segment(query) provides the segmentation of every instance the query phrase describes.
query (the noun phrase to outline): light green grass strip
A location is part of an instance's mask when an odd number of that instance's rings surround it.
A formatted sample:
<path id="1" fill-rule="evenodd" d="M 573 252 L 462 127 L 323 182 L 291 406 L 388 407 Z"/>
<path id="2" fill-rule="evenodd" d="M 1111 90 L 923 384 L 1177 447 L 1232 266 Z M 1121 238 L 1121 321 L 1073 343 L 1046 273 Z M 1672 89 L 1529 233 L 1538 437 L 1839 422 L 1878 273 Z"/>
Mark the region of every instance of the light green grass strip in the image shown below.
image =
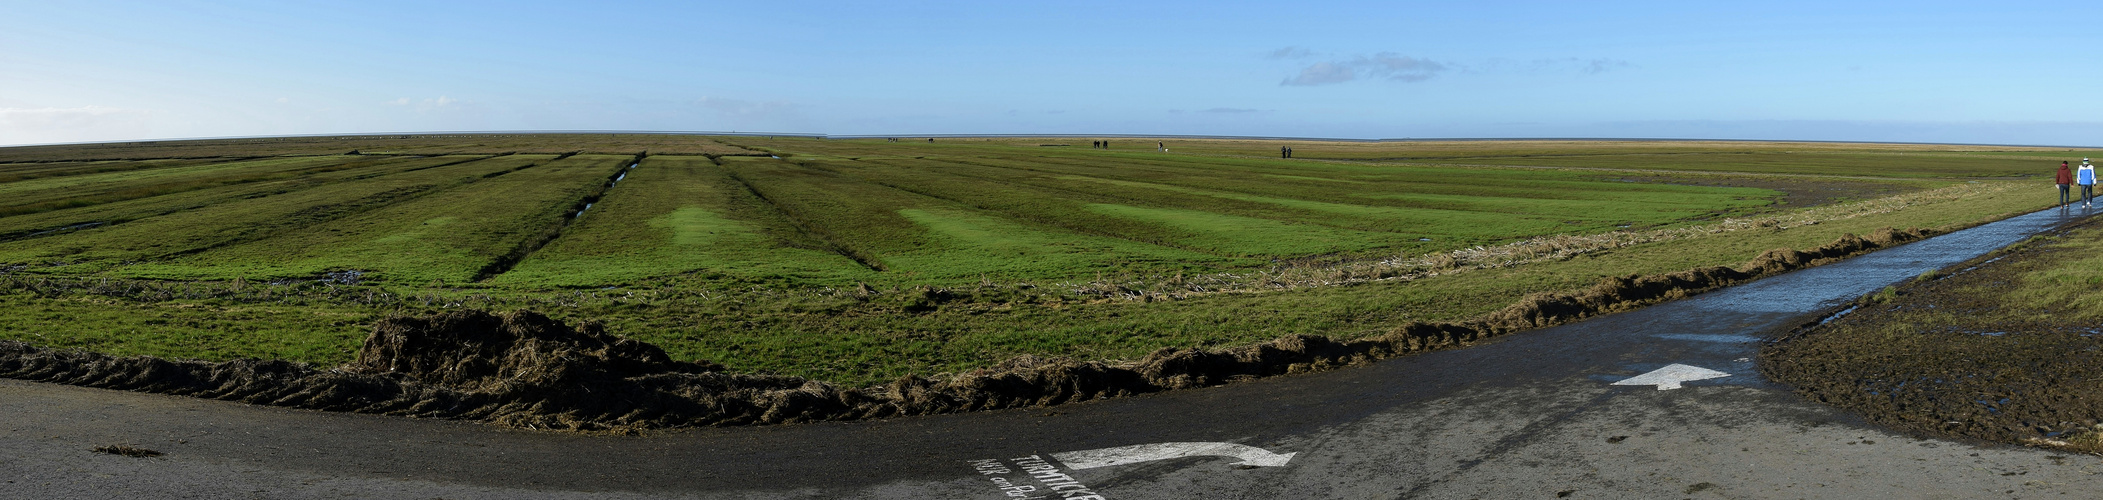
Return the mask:
<path id="1" fill-rule="evenodd" d="M 1415 236 L 1343 229 L 1307 224 L 1295 224 L 1266 219 L 1228 215 L 1187 209 L 1150 208 L 1113 204 L 1088 204 L 1088 210 L 1107 215 L 1163 224 L 1189 231 L 1197 235 L 1181 240 L 1186 244 L 1231 255 L 1264 256 L 1305 255 L 1370 249 L 1408 244 L 1417 240 Z"/>

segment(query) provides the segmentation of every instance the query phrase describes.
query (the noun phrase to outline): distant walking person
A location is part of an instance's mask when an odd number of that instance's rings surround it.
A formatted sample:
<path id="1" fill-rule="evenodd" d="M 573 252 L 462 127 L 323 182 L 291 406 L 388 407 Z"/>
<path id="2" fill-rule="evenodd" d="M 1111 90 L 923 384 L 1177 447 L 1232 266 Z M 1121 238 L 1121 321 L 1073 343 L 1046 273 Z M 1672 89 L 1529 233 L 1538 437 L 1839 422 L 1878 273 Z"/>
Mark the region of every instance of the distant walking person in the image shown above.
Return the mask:
<path id="1" fill-rule="evenodd" d="M 1287 147 L 1281 147 L 1281 158 L 1290 158 L 1290 149 Z"/>
<path id="2" fill-rule="evenodd" d="M 1293 149 L 1289 147 L 1286 148 L 1285 156 L 1288 158 L 1292 158 L 1293 156 Z"/>
<path id="3" fill-rule="evenodd" d="M 2068 162 L 2063 161 L 2061 165 L 2057 170 L 2055 178 L 2059 193 L 2059 205 L 2064 206 L 2068 204 L 2070 200 L 2070 186 L 2073 182 L 2073 175 L 2069 168 Z"/>
<path id="4" fill-rule="evenodd" d="M 1162 152 L 1166 152 L 1165 142 L 1157 142 L 1157 149 Z"/>
<path id="5" fill-rule="evenodd" d="M 2082 163 L 2079 167 L 2076 180 L 2079 185 L 2080 183 L 2084 209 L 2092 205 L 2093 193 L 2093 188 L 2096 182 L 2095 171 L 2088 158 L 2084 158 Z"/>

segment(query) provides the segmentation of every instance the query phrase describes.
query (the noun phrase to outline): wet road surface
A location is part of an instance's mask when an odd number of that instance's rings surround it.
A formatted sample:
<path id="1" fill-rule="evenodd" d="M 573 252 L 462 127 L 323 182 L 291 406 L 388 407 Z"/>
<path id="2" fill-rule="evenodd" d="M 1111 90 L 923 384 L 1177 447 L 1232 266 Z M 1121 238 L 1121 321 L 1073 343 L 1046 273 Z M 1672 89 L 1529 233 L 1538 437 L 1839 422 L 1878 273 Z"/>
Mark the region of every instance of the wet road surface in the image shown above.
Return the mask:
<path id="1" fill-rule="evenodd" d="M 1339 371 L 1055 407 L 865 422 L 677 431 L 638 437 L 595 437 L 503 430 L 475 424 L 325 413 L 0 379 L 0 497 L 99 498 L 115 494 L 201 498 L 586 498 L 1453 498 L 2086 497 L 2103 490 L 2103 459 L 2007 446 L 1917 439 L 1884 431 L 1832 409 L 1803 401 L 1759 376 L 1752 367 L 1759 340 L 1863 294 L 2020 240 L 2086 212 L 2044 211 L 1650 308 L 1509 336 L 1468 349 L 1427 353 Z M 164 451 L 160 458 L 129 458 L 87 451 L 111 443 Z M 1666 386 L 1613 384 L 1679 364 L 1638 381 L 1663 380 Z"/>

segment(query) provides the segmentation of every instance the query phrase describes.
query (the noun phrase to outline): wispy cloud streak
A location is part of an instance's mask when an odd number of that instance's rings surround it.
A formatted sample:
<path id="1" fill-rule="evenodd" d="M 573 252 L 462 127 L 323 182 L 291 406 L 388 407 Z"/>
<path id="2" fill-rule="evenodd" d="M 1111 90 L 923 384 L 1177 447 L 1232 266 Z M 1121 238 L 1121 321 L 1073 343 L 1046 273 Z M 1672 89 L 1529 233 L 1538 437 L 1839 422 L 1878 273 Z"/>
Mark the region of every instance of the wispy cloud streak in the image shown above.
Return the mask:
<path id="1" fill-rule="evenodd" d="M 1282 86 L 1314 86 L 1341 83 L 1362 79 L 1384 79 L 1403 82 L 1422 82 L 1452 69 L 1451 65 L 1427 59 L 1401 55 L 1389 51 L 1367 56 L 1360 56 L 1352 59 L 1317 62 L 1301 69 L 1300 73 L 1281 82 Z"/>

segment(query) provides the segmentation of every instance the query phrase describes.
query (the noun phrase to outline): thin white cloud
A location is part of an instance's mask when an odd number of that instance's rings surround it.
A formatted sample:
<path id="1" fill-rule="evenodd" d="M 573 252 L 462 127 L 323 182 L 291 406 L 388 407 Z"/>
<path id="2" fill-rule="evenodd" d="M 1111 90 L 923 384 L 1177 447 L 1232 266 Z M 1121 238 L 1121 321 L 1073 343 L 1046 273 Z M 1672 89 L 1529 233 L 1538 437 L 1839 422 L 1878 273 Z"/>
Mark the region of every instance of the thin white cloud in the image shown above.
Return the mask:
<path id="1" fill-rule="evenodd" d="M 1386 52 L 1343 59 L 1333 59 L 1314 62 L 1300 67 L 1298 73 L 1280 82 L 1280 86 L 1315 86 L 1336 84 L 1360 80 L 1382 79 L 1407 83 L 1424 82 L 1445 73 L 1488 74 L 1510 72 L 1553 72 L 1597 74 L 1634 67 L 1631 62 L 1609 58 L 1580 58 L 1576 57 L 1542 58 L 1525 61 L 1497 58 L 1471 64 L 1437 60 Z M 1304 48 L 1287 47 L 1270 53 L 1270 59 L 1305 59 L 1314 53 Z"/>
<path id="2" fill-rule="evenodd" d="M 1294 46 L 1288 46 L 1275 50 L 1267 56 L 1272 59 L 1302 59 L 1311 57 L 1315 54 L 1310 50 L 1306 48 Z"/>
<path id="3" fill-rule="evenodd" d="M 1430 79 L 1438 73 L 1449 70 L 1448 66 L 1431 60 L 1402 56 L 1392 53 L 1382 53 L 1364 59 L 1362 64 L 1371 68 L 1370 73 L 1376 76 L 1384 76 L 1389 79 L 1407 82 L 1417 82 Z"/>
<path id="4" fill-rule="evenodd" d="M 1360 56 L 1349 60 L 1317 62 L 1301 69 L 1300 73 L 1281 82 L 1282 86 L 1314 86 L 1341 83 L 1366 78 L 1381 78 L 1403 82 L 1419 82 L 1427 80 L 1452 69 L 1451 65 L 1427 59 L 1401 55 L 1389 51 L 1368 56 Z"/>
<path id="5" fill-rule="evenodd" d="M 1631 63 L 1623 60 L 1607 58 L 1587 58 L 1565 57 L 1563 58 L 1546 58 L 1534 60 L 1528 69 L 1534 71 L 1573 71 L 1586 74 L 1596 74 L 1633 67 Z"/>
<path id="6" fill-rule="evenodd" d="M 1282 82 L 1281 85 L 1292 86 L 1308 86 L 1323 85 L 1351 81 L 1357 79 L 1357 71 L 1348 63 L 1321 62 L 1303 68 L 1299 74 Z"/>
<path id="7" fill-rule="evenodd" d="M 1594 74 L 1632 67 L 1633 65 L 1626 61 L 1611 59 L 1592 59 L 1587 61 L 1580 71 L 1589 74 Z"/>

